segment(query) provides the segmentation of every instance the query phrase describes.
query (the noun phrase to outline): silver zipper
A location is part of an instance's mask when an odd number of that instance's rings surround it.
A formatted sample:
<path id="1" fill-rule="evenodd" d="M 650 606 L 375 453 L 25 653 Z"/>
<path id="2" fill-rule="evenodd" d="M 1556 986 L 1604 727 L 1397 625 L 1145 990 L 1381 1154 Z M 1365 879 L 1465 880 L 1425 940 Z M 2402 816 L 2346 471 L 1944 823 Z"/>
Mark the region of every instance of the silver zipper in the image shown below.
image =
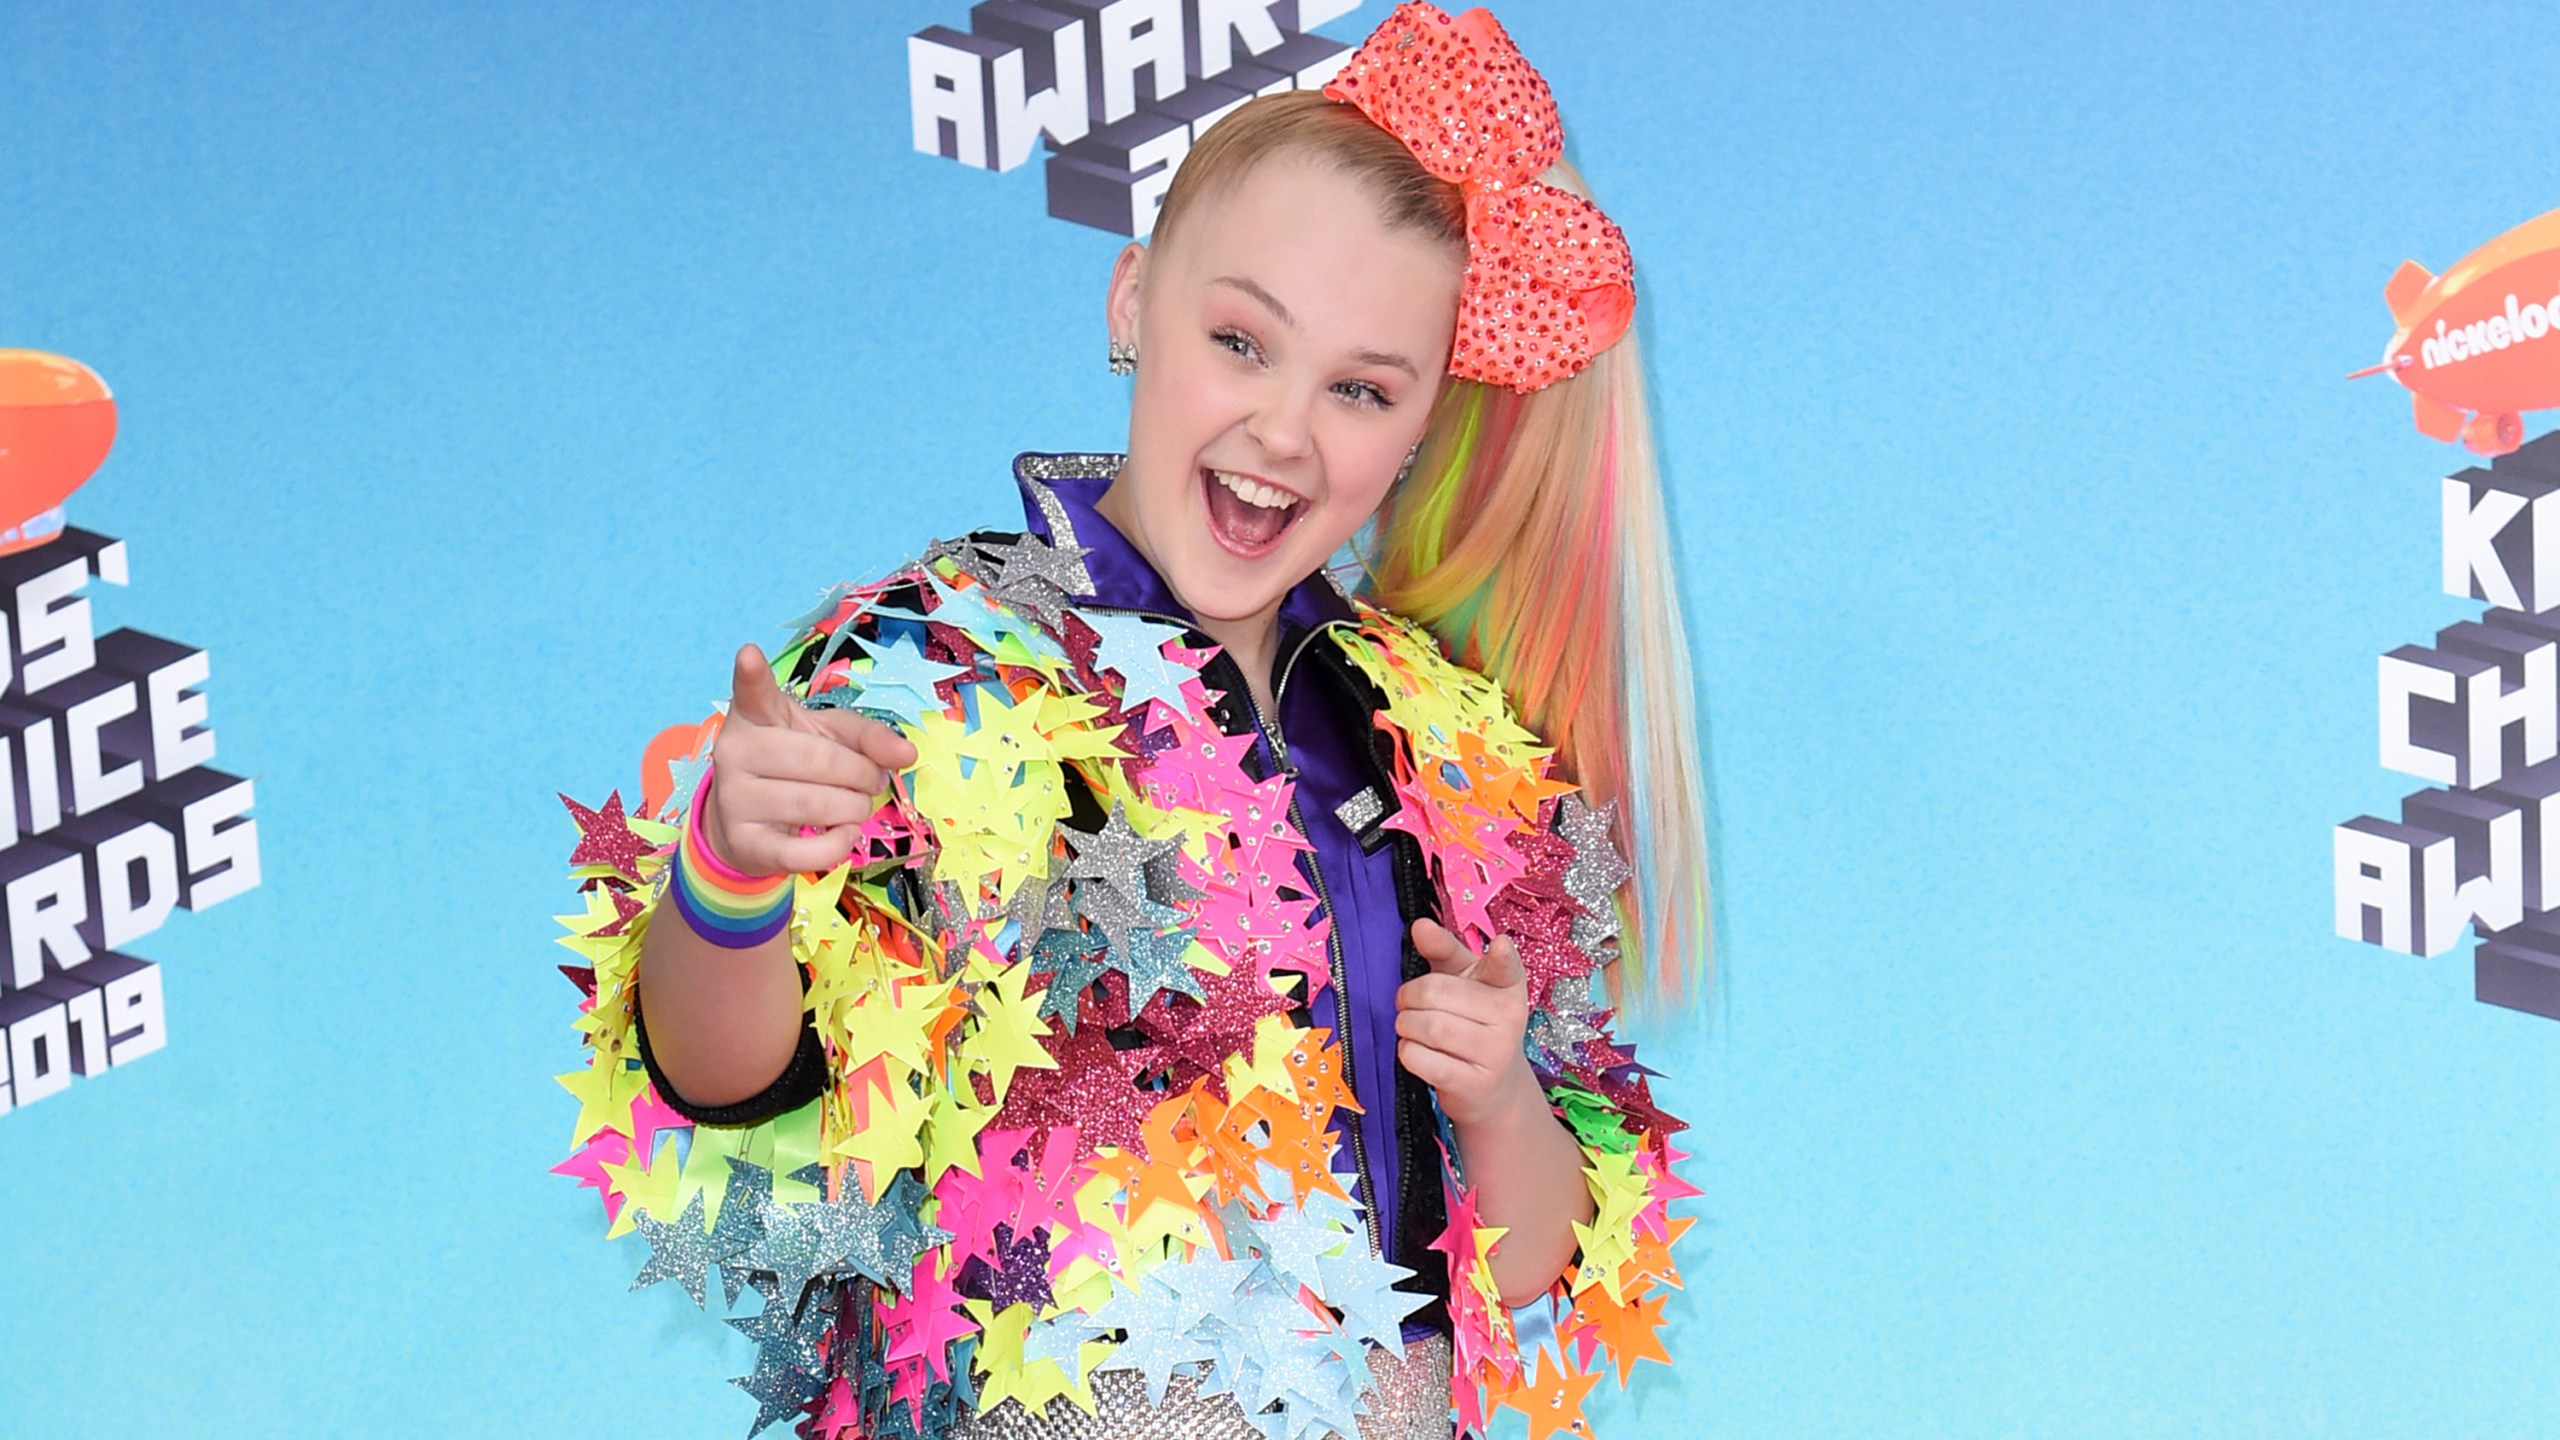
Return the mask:
<path id="1" fill-rule="evenodd" d="M 1329 972 L 1336 999 L 1336 1036 L 1343 1069 L 1342 1083 L 1357 1102 L 1353 1007 L 1350 1002 L 1340 923 L 1323 879 L 1322 868 L 1310 856 L 1309 870 L 1326 917 Z M 1375 1254 L 1386 1257 L 1375 1182 L 1368 1162 L 1361 1123 L 1356 1114 L 1348 1126 L 1355 1160 L 1355 1185 L 1363 1194 L 1364 1219 Z M 1307 834 L 1294 783 L 1297 773 L 1275 718 L 1266 719 L 1253 699 L 1249 681 L 1239 673 L 1247 682 L 1243 702 L 1257 729 L 1270 744 L 1283 773 L 1292 778 L 1289 819 L 1301 837 Z M 1273 691 L 1275 708 L 1281 703 L 1299 657 L 1328 630 L 1350 627 L 1351 621 L 1328 620 L 1310 630 L 1285 660 Z M 1144 611 L 1128 611 L 1189 630 L 1193 623 Z"/>
<path id="2" fill-rule="evenodd" d="M 1326 917 L 1329 970 L 1336 997 L 1336 1037 L 1343 1066 L 1343 1084 L 1357 1102 L 1353 1008 L 1348 991 L 1347 968 L 1341 941 L 1341 920 L 1330 899 L 1320 865 L 1310 856 L 1309 870 Z M 1354 1154 L 1357 1187 L 1364 1192 L 1364 1219 L 1375 1254 L 1386 1257 L 1375 1182 L 1367 1159 L 1362 1125 L 1357 1114 L 1348 1127 Z M 1295 770 L 1275 717 L 1267 721 L 1252 700 L 1249 685 L 1245 699 L 1248 712 L 1274 748 L 1283 772 L 1291 777 L 1290 820 L 1301 836 L 1307 833 L 1298 801 Z M 1289 655 L 1273 688 L 1275 709 L 1280 705 L 1298 657 L 1328 629 L 1345 626 L 1349 622 L 1329 621 L 1310 631 Z"/>

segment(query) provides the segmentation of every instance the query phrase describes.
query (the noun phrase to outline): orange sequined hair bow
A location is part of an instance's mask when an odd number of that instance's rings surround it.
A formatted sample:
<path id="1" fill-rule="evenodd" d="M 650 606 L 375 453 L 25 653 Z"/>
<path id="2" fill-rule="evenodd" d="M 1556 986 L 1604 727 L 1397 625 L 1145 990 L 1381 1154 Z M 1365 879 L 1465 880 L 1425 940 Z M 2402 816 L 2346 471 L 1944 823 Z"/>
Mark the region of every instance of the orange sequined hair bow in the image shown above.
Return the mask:
<path id="1" fill-rule="evenodd" d="M 1326 97 L 1353 105 L 1407 146 L 1427 171 L 1459 186 L 1465 198 L 1469 254 L 1449 368 L 1451 375 L 1529 393 L 1577 373 L 1624 334 L 1633 314 L 1632 261 L 1622 231 L 1589 201 L 1536 179 L 1563 155 L 1562 128 L 1550 89 L 1489 12 L 1477 7 L 1455 18 L 1419 0 L 1397 6 L 1324 90 Z"/>

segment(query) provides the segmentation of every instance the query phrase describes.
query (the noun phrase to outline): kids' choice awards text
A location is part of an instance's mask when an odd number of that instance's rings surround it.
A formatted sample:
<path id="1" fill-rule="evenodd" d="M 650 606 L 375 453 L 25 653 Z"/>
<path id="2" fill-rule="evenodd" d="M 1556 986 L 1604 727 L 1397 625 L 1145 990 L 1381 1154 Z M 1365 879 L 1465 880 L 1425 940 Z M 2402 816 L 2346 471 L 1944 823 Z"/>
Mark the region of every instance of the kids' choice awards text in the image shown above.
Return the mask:
<path id="1" fill-rule="evenodd" d="M 129 580 L 125 543 L 73 527 L 39 547 L 0 558 L 0 861 L 0 1115 L 51 1098 L 74 1083 L 162 1048 L 166 1033 L 160 970 L 127 950 L 163 926 L 174 909 L 201 910 L 258 886 L 260 873 L 251 781 L 212 768 L 216 744 L 203 691 L 210 669 L 205 651 L 128 628 L 97 635 L 88 593 L 91 580 L 122 587 Z"/>
<path id="2" fill-rule="evenodd" d="M 1132 237 L 1148 236 L 1171 179 L 1193 143 L 1219 118 L 1258 95 L 1325 86 L 1351 57 L 1352 46 L 1311 31 L 1359 8 L 1357 0 L 989 0 L 971 7 L 967 33 L 936 24 L 907 41 L 913 149 L 991 171 L 1010 171 L 1026 163 L 1045 138 L 1047 210 L 1054 217 Z"/>
<path id="3" fill-rule="evenodd" d="M 2441 578 L 2446 594 L 2488 603 L 2484 614 L 2437 631 L 2433 645 L 2403 645 L 2378 661 L 2379 760 L 2384 767 L 2431 783 L 2402 799 L 2398 821 L 2363 816 L 2334 827 L 2335 928 L 2339 936 L 2422 957 L 2446 954 L 2476 925 L 2482 939 L 2474 955 L 2476 995 L 2483 1001 L 2560 1019 L 2560 662 L 2560 435 L 2550 435 L 2441 481 Z"/>

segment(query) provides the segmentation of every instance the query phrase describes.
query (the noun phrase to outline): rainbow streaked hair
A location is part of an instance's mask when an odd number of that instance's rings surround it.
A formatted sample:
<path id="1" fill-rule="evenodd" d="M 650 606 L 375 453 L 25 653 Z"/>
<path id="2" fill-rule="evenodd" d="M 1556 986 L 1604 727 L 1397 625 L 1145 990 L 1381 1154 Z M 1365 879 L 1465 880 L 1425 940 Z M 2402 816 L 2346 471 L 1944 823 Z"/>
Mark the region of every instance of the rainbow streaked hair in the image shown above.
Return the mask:
<path id="1" fill-rule="evenodd" d="M 1652 447 L 1637 342 L 1631 332 L 1579 375 L 1528 395 L 1455 380 L 1442 393 L 1414 469 L 1380 509 L 1365 559 L 1371 599 L 1430 628 L 1451 656 L 1498 679 L 1525 721 L 1558 749 L 1561 767 L 1596 803 L 1619 800 L 1618 841 L 1637 868 L 1637 884 L 1619 898 L 1625 940 L 1611 981 L 1618 1004 L 1666 1019 L 1708 990 L 1712 952 L 1703 774 L 1692 679 Z"/>

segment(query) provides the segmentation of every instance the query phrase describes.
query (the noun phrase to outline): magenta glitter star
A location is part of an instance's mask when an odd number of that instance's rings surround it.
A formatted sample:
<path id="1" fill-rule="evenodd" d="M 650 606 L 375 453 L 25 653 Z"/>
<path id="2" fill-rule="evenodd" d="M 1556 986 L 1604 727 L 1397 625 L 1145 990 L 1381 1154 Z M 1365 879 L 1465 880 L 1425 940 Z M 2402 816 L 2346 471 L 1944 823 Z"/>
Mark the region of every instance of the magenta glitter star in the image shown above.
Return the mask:
<path id="1" fill-rule="evenodd" d="M 1604 1072 L 1596 1072 L 1575 1066 L 1568 1072 L 1578 1081 L 1602 1096 L 1627 1118 L 1657 1136 L 1666 1138 L 1689 1128 L 1686 1123 L 1671 1115 L 1654 1103 L 1648 1082 L 1640 1076 L 1630 1079 L 1617 1079 Z"/>
<path id="2" fill-rule="evenodd" d="M 1023 1070 L 1016 1075 L 996 1122 L 1002 1126 L 1044 1129 L 1055 1125 L 1076 1127 L 1078 1159 L 1089 1159 L 1098 1147 L 1107 1144 L 1133 1149 L 1139 1140 L 1144 1117 L 1155 1097 L 1136 1086 L 1137 1059 L 1111 1045 L 1107 1025 L 1080 1022 L 1074 1034 L 1050 1037 L 1050 1052 L 1059 1064 L 1055 1070 Z"/>
<path id="3" fill-rule="evenodd" d="M 626 889 L 616 886 L 608 886 L 606 891 L 608 899 L 616 913 L 616 918 L 593 933 L 598 937 L 618 936 L 624 933 L 630 923 L 647 908 Z"/>
<path id="4" fill-rule="evenodd" d="M 1527 870 L 1498 893 L 1486 913 L 1493 929 L 1512 938 L 1520 953 L 1528 983 L 1528 998 L 1533 1008 L 1546 1009 L 1555 980 L 1588 974 L 1592 967 L 1590 958 L 1572 939 L 1572 921 L 1582 908 L 1565 888 L 1564 877 L 1576 854 L 1570 841 L 1548 829 L 1524 828 L 1511 835 L 1510 844 L 1526 860 Z"/>
<path id="5" fill-rule="evenodd" d="M 927 658 L 948 665 L 976 666 L 979 649 L 966 632 L 955 626 L 936 621 L 926 621 L 927 640 L 923 651 Z M 936 694 L 947 704 L 952 698 L 945 687 L 958 682 L 946 681 L 936 685 Z"/>
<path id="6" fill-rule="evenodd" d="M 1202 1078 L 1217 1080 L 1229 1055 L 1251 1052 L 1254 1028 L 1262 1016 L 1286 1014 L 1293 1002 L 1273 990 L 1259 966 L 1238 963 L 1228 975 L 1200 974 L 1204 1000 L 1169 994 L 1159 995 L 1140 1012 L 1134 1022 L 1155 1043 L 1148 1048 L 1148 1065 L 1165 1071 L 1169 1088 L 1177 1091 Z"/>
<path id="7" fill-rule="evenodd" d="M 568 862 L 572 868 L 602 862 L 636 883 L 640 878 L 636 863 L 639 857 L 652 853 L 653 845 L 630 829 L 618 789 L 611 793 L 601 810 L 591 809 L 561 793 L 559 797 L 578 825 L 582 835 Z"/>

